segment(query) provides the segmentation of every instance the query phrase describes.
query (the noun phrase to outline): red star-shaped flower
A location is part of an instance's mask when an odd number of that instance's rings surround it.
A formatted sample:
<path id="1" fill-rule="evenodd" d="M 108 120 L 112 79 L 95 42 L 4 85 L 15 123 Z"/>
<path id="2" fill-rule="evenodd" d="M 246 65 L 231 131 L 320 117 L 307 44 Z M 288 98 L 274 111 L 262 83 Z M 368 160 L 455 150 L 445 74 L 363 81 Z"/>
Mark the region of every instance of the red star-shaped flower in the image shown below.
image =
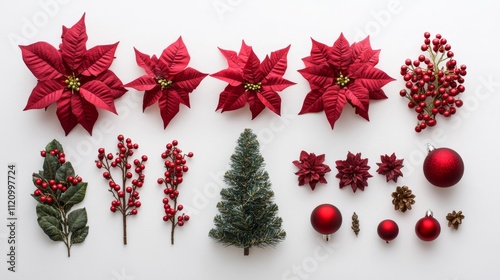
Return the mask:
<path id="1" fill-rule="evenodd" d="M 140 77 L 125 85 L 125 87 L 131 87 L 139 91 L 145 91 L 143 102 L 143 110 L 148 107 L 157 102 L 160 109 L 160 113 L 163 120 L 164 128 L 166 128 L 169 123 L 179 111 L 180 104 L 190 107 L 189 95 L 200 83 L 207 75 L 187 66 L 190 60 L 190 57 L 186 47 L 180 36 L 177 41 L 173 43 L 164 50 L 158 59 L 155 54 L 151 57 L 136 50 L 135 51 L 137 64 L 146 71 L 146 75 Z"/>
<path id="2" fill-rule="evenodd" d="M 350 185 L 354 193 L 358 189 L 364 191 L 364 188 L 368 186 L 367 179 L 373 176 L 367 171 L 371 168 L 367 165 L 368 159 L 366 158 L 362 160 L 360 152 L 355 155 L 350 152 L 348 152 L 346 160 L 336 160 L 336 167 L 338 171 L 336 178 L 340 178 L 339 187 L 341 188 Z"/>
<path id="3" fill-rule="evenodd" d="M 242 108 L 247 103 L 249 104 L 253 119 L 262 112 L 264 108 L 268 108 L 275 113 L 280 115 L 281 105 L 281 99 L 277 92 L 296 84 L 283 78 L 285 72 L 287 67 L 287 56 L 290 46 L 285 48 L 271 53 L 271 55 L 266 57 L 262 63 L 250 47 L 243 40 L 240 52 L 237 54 L 233 51 L 219 49 L 228 61 L 228 68 L 213 74 L 211 76 L 229 83 L 219 97 L 219 102 L 216 110 L 230 111 Z"/>
<path id="4" fill-rule="evenodd" d="M 375 171 L 378 173 L 386 176 L 386 180 L 388 183 L 391 179 L 392 180 L 397 183 L 397 179 L 399 176 L 403 176 L 403 174 L 400 169 L 404 167 L 403 162 L 404 159 L 397 159 L 395 153 L 392 153 L 391 157 L 386 154 L 387 155 L 382 155 L 380 156 L 381 160 L 381 163 L 375 163 L 380 167 Z"/>
<path id="5" fill-rule="evenodd" d="M 368 37 L 360 42 L 350 45 L 342 33 L 335 43 L 330 47 L 316 41 L 312 40 L 311 56 L 303 58 L 306 68 L 299 70 L 303 77 L 308 80 L 311 90 L 306 96 L 300 114 L 324 111 L 332 129 L 340 116 L 344 106 L 348 103 L 355 108 L 355 113 L 368 120 L 369 99 L 383 99 L 387 98 L 381 88 L 386 84 L 394 80 L 384 72 L 374 67 L 378 62 L 380 50 L 373 50 L 370 45 Z"/>
<path id="6" fill-rule="evenodd" d="M 295 160 L 293 164 L 300 169 L 295 174 L 299 176 L 298 181 L 300 186 L 307 184 L 314 190 L 317 183 L 327 183 L 326 179 L 324 178 L 325 174 L 331 171 L 330 167 L 324 163 L 325 159 L 325 155 L 323 154 L 317 156 L 313 153 L 308 153 L 305 151 L 301 151 L 299 161 Z"/>
<path id="7" fill-rule="evenodd" d="M 53 103 L 57 104 L 57 116 L 64 130 L 67 135 L 77 124 L 81 124 L 90 134 L 98 117 L 98 112 L 96 108 L 107 110 L 116 114 L 114 100 L 120 97 L 127 91 L 120 80 L 109 68 L 113 60 L 118 43 L 107 45 L 99 45 L 87 50 L 86 46 L 87 38 L 84 14 L 81 19 L 71 28 L 63 27 L 62 42 L 59 46 L 59 50 L 45 42 L 39 42 L 26 46 L 20 46 L 24 62 L 38 81 L 29 98 L 25 110 L 46 108 Z"/>

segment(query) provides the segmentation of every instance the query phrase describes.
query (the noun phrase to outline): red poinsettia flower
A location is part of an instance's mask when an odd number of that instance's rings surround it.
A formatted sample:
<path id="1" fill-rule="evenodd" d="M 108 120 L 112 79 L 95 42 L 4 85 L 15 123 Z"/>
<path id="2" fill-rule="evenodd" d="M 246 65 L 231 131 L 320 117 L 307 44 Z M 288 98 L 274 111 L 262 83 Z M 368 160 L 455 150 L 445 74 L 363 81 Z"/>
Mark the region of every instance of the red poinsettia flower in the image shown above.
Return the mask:
<path id="1" fill-rule="evenodd" d="M 222 112 L 240 109 L 248 102 L 252 115 L 252 120 L 262 112 L 264 108 L 268 108 L 275 113 L 280 115 L 281 105 L 281 99 L 277 92 L 296 84 L 283 78 L 285 72 L 287 67 L 287 56 L 290 46 L 271 53 L 271 55 L 266 57 L 262 63 L 250 47 L 243 41 L 240 51 L 237 55 L 234 51 L 219 49 L 228 61 L 228 68 L 213 74 L 211 76 L 229 83 L 220 95 L 217 110 L 221 109 Z"/>
<path id="2" fill-rule="evenodd" d="M 151 57 L 142 53 L 135 49 L 136 59 L 138 65 L 145 70 L 146 74 L 125 85 L 125 87 L 131 87 L 139 91 L 145 91 L 143 102 L 143 110 L 148 107 L 157 102 L 160 109 L 160 113 L 163 120 L 164 128 L 166 127 L 179 111 L 180 104 L 190 107 L 189 93 L 193 91 L 207 75 L 187 66 L 190 60 L 190 57 L 186 47 L 180 36 L 177 41 L 173 43 L 164 50 L 158 59 L 155 54 Z"/>
<path id="3" fill-rule="evenodd" d="M 70 28 L 63 27 L 62 42 L 59 46 L 59 50 L 45 42 L 39 42 L 26 46 L 20 46 L 24 62 L 38 80 L 37 84 L 31 94 L 24 110 L 45 108 L 55 102 L 57 106 L 57 116 L 64 130 L 67 135 L 77 124 L 81 124 L 90 134 L 98 117 L 98 112 L 96 108 L 107 110 L 116 114 L 114 100 L 120 97 L 127 91 L 120 80 L 109 68 L 113 60 L 118 43 L 107 45 L 99 45 L 87 50 L 86 46 L 87 38 L 84 14 L 76 24 Z"/>
<path id="4" fill-rule="evenodd" d="M 388 98 L 381 88 L 386 84 L 394 80 L 384 72 L 374 67 L 378 62 L 380 50 L 372 50 L 368 37 L 357 43 L 349 44 L 342 33 L 332 47 L 323 44 L 312 40 L 311 56 L 303 58 L 306 68 L 299 70 L 303 77 L 308 80 L 311 90 L 306 96 L 300 114 L 324 111 L 332 129 L 340 116 L 344 106 L 348 103 L 355 108 L 355 113 L 368 120 L 369 99 L 383 99 Z"/>
<path id="5" fill-rule="evenodd" d="M 340 178 L 339 187 L 341 188 L 350 185 L 354 193 L 358 189 L 364 191 L 364 188 L 368 186 L 367 179 L 373 176 L 369 174 L 370 165 L 369 167 L 367 158 L 361 159 L 361 153 L 358 153 L 355 155 L 350 152 L 348 152 L 346 160 L 336 160 L 336 167 L 338 171 L 336 178 Z"/>
<path id="6" fill-rule="evenodd" d="M 402 170 L 400 169 L 404 167 L 403 162 L 404 159 L 397 159 L 395 153 L 392 153 L 391 156 L 387 155 L 382 155 L 380 156 L 381 160 L 381 163 L 375 163 L 380 167 L 375 171 L 378 173 L 386 176 L 386 180 L 388 183 L 391 179 L 392 180 L 397 183 L 397 179 L 399 176 L 403 176 Z"/>
<path id="7" fill-rule="evenodd" d="M 308 184 L 313 191 L 317 183 L 327 183 L 326 179 L 324 178 L 325 174 L 331 171 L 330 167 L 324 163 L 325 159 L 325 155 L 323 154 L 317 156 L 313 153 L 308 153 L 305 151 L 301 151 L 299 160 L 292 161 L 294 165 L 300 169 L 295 174 L 299 176 L 298 180 L 300 186 Z"/>

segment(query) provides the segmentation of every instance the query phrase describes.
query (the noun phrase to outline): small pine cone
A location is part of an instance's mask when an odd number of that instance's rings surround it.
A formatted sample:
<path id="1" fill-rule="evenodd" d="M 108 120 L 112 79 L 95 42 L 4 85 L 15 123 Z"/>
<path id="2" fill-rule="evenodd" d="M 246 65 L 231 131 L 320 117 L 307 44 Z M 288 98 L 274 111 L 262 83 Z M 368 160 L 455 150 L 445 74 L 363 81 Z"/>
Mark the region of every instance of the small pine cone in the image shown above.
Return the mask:
<path id="1" fill-rule="evenodd" d="M 392 202 L 396 211 L 406 212 L 406 210 L 412 210 L 411 205 L 415 203 L 415 199 L 414 201 L 415 196 L 410 189 L 406 186 L 401 186 L 403 187 L 397 186 L 396 191 L 392 193 L 392 198 L 393 198 Z"/>
<path id="2" fill-rule="evenodd" d="M 461 225 L 462 221 L 465 217 L 462 213 L 462 211 L 460 211 L 456 212 L 455 210 L 450 213 L 447 214 L 446 218 L 448 221 L 448 227 L 452 227 L 452 225 L 455 230 L 458 230 L 459 226 Z"/>
<path id="3" fill-rule="evenodd" d="M 358 235 L 360 230 L 359 225 L 359 220 L 358 216 L 355 211 L 352 216 L 352 227 L 351 227 L 354 232 L 357 237 Z"/>

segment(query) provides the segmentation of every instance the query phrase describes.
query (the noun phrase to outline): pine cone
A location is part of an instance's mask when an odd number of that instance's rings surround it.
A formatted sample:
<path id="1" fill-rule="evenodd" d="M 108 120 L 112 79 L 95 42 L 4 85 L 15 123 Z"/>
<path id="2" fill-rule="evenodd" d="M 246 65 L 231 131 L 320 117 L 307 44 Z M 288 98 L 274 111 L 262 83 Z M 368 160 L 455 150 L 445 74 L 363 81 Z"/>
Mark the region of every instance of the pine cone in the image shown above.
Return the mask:
<path id="1" fill-rule="evenodd" d="M 446 218 L 448 221 L 448 227 L 454 226 L 452 227 L 456 230 L 457 230 L 465 217 L 462 213 L 462 211 L 460 211 L 456 212 L 455 210 L 452 212 L 447 214 Z"/>
<path id="2" fill-rule="evenodd" d="M 359 232 L 360 231 L 359 224 L 359 219 L 356 213 L 354 212 L 352 216 L 352 227 L 351 227 L 354 232 L 356 235 L 357 237 Z"/>
<path id="3" fill-rule="evenodd" d="M 403 187 L 397 186 L 396 191 L 392 193 L 392 198 L 393 198 L 392 202 L 395 210 L 398 210 L 402 212 L 406 212 L 406 210 L 412 210 L 411 205 L 415 203 L 415 199 L 414 201 L 415 196 L 410 189 L 406 186 L 401 186 Z"/>

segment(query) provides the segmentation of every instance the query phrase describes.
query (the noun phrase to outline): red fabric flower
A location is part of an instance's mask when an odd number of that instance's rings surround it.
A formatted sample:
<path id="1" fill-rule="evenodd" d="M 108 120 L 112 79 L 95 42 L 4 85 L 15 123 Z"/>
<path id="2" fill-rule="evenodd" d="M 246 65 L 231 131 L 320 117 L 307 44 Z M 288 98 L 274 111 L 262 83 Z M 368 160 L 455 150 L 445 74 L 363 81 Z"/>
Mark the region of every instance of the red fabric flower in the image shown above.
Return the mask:
<path id="1" fill-rule="evenodd" d="M 90 134 L 98 117 L 97 107 L 117 114 L 113 100 L 120 97 L 127 91 L 120 80 L 109 68 L 114 58 L 114 54 L 118 44 L 100 45 L 87 50 L 86 46 L 87 36 L 85 22 L 85 14 L 72 28 L 63 27 L 62 42 L 59 46 L 59 50 L 45 42 L 39 42 L 26 46 L 20 46 L 23 60 L 38 81 L 29 98 L 25 110 L 46 108 L 53 103 L 57 104 L 57 116 L 67 136 L 77 124 L 81 124 Z"/>
<path id="2" fill-rule="evenodd" d="M 283 78 L 285 72 L 287 67 L 287 56 L 290 46 L 285 48 L 271 53 L 271 55 L 266 57 L 262 63 L 250 47 L 243 41 L 240 51 L 237 55 L 234 51 L 219 49 L 228 61 L 228 68 L 213 74 L 211 76 L 229 83 L 220 95 L 218 105 L 216 110 L 230 111 L 242 108 L 247 103 L 249 104 L 253 119 L 262 112 L 264 108 L 268 108 L 275 113 L 280 115 L 281 107 L 281 99 L 277 92 L 296 84 Z"/>
<path id="3" fill-rule="evenodd" d="M 341 188 L 350 185 L 354 193 L 358 189 L 364 191 L 364 188 L 368 186 L 367 179 L 373 176 L 367 171 L 371 168 L 367 165 L 368 159 L 366 158 L 362 160 L 360 152 L 355 155 L 350 152 L 348 152 L 346 160 L 336 160 L 336 167 L 338 171 L 336 178 L 340 178 L 339 187 Z"/>
<path id="4" fill-rule="evenodd" d="M 386 175 L 386 180 L 388 183 L 391 179 L 392 180 L 397 183 L 397 179 L 399 176 L 403 176 L 403 174 L 400 169 L 405 166 L 403 164 L 403 159 L 397 159 L 395 153 L 392 153 L 391 157 L 386 154 L 387 155 L 382 155 L 380 156 L 381 160 L 381 163 L 375 163 L 380 167 L 375 171 L 382 175 Z"/>
<path id="5" fill-rule="evenodd" d="M 131 87 L 139 91 L 145 91 L 143 99 L 143 110 L 157 102 L 159 107 L 165 129 L 169 123 L 179 111 L 180 104 L 190 107 L 189 95 L 200 83 L 207 75 L 187 66 L 190 60 L 190 57 L 186 47 L 180 36 L 177 41 L 173 43 L 164 50 L 158 59 L 155 54 L 151 57 L 142 53 L 135 49 L 136 59 L 138 65 L 145 70 L 146 74 L 125 85 L 125 87 Z"/>
<path id="6" fill-rule="evenodd" d="M 324 179 L 325 174 L 331 171 L 330 167 L 322 162 L 326 161 L 325 160 L 325 155 L 323 154 L 317 156 L 313 153 L 308 153 L 302 150 L 300 156 L 300 161 L 294 160 L 293 164 L 300 169 L 295 174 L 299 176 L 298 181 L 300 186 L 307 184 L 314 190 L 316 185 L 318 182 L 326 184 L 327 182 L 325 178 Z"/>
<path id="7" fill-rule="evenodd" d="M 378 62 L 380 50 L 372 50 L 368 37 L 360 42 L 350 45 L 342 33 L 335 43 L 330 47 L 316 41 L 312 40 L 311 56 L 303 58 L 306 68 L 299 70 L 303 77 L 308 80 L 311 90 L 306 96 L 300 114 L 324 111 L 332 129 L 340 116 L 344 106 L 348 103 L 355 108 L 355 113 L 368 120 L 369 99 L 383 99 L 387 98 L 381 88 L 386 84 L 394 80 L 384 72 L 374 67 Z"/>

